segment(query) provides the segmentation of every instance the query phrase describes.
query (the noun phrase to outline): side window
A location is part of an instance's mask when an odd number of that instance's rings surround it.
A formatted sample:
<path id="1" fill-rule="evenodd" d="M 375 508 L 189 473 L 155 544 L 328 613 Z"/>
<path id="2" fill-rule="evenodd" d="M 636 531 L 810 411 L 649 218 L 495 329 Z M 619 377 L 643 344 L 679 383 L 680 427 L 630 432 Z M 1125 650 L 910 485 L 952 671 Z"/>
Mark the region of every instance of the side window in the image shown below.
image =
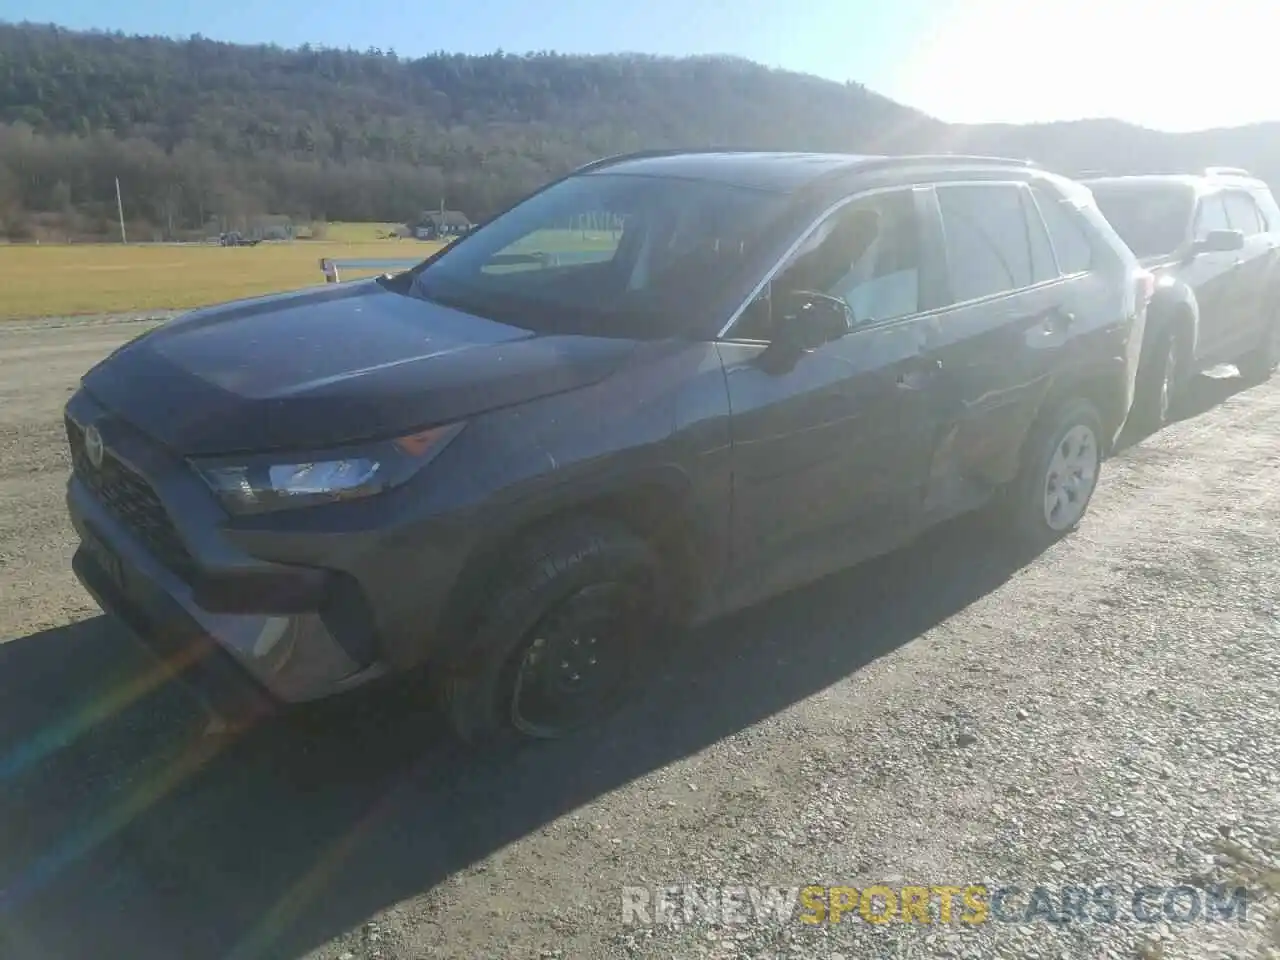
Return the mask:
<path id="1" fill-rule="evenodd" d="M 1254 194 L 1254 199 L 1259 215 L 1262 228 L 1264 232 L 1274 232 L 1280 229 L 1280 209 L 1277 205 L 1270 191 L 1265 188 L 1259 188 Z"/>
<path id="2" fill-rule="evenodd" d="M 1258 212 L 1253 200 L 1248 194 L 1241 192 L 1226 193 L 1225 201 L 1228 218 L 1233 229 L 1242 231 L 1246 237 L 1255 235 L 1262 231 Z"/>
<path id="3" fill-rule="evenodd" d="M 810 235 L 774 279 L 772 294 L 803 289 L 842 298 L 851 307 L 856 324 L 883 321 L 909 315 L 919 311 L 919 235 L 912 192 L 908 190 L 856 199 L 831 216 Z"/>
<path id="4" fill-rule="evenodd" d="M 1059 195 L 1050 187 L 1034 186 L 1032 192 L 1037 206 L 1047 228 L 1056 257 L 1058 269 L 1064 275 L 1071 275 L 1090 270 L 1093 265 L 1093 250 L 1087 235 L 1077 221 L 1071 202 Z"/>
<path id="5" fill-rule="evenodd" d="M 1221 195 L 1210 195 L 1202 198 L 1197 211 L 1195 223 L 1195 239 L 1204 239 L 1212 230 L 1225 230 L 1232 229 L 1229 221 L 1224 203 Z"/>
<path id="6" fill-rule="evenodd" d="M 1033 282 L 1040 282 L 1056 278 L 1059 274 L 1047 228 L 1029 190 L 1024 189 L 1020 191 L 1024 215 L 1026 220 L 1030 244 Z"/>
<path id="7" fill-rule="evenodd" d="M 1017 289 L 1032 284 L 1031 253 L 1019 186 L 1012 184 L 969 184 L 936 188 L 945 235 L 949 277 L 953 301 L 962 302 Z"/>

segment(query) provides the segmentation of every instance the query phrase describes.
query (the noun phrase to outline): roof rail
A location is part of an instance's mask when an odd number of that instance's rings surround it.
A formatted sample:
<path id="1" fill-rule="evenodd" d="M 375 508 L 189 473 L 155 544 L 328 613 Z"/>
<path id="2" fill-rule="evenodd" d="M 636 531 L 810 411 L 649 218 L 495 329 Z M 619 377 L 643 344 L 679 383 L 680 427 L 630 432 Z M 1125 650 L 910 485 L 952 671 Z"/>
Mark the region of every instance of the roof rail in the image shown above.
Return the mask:
<path id="1" fill-rule="evenodd" d="M 816 177 L 801 188 L 806 193 L 819 193 L 849 177 L 855 177 L 866 172 L 911 166 L 926 166 L 944 164 L 983 165 L 1010 167 L 1014 166 L 1032 170 L 1042 169 L 1035 161 L 976 155 L 946 154 L 916 154 L 912 155 L 880 155 L 861 158 L 859 162 L 829 170 Z"/>
<path id="2" fill-rule="evenodd" d="M 626 161 L 693 154 L 750 153 L 777 153 L 782 151 L 748 147 L 711 147 L 656 148 L 629 152 L 603 157 L 589 162 L 573 170 L 574 174 L 584 173 Z"/>
<path id="3" fill-rule="evenodd" d="M 871 155 L 848 153 L 849 159 L 860 161 L 856 164 L 858 169 L 906 164 L 964 163 L 974 165 L 980 164 L 1025 166 L 1039 168 L 1035 160 L 981 155 L 951 154 Z M 651 149 L 624 153 L 596 159 L 574 169 L 574 173 L 583 173 L 631 160 L 695 154 L 729 154 L 806 152 L 802 151 L 787 151 L 754 147 L 713 147 Z M 834 151 L 832 156 L 841 156 L 840 151 Z"/>
<path id="4" fill-rule="evenodd" d="M 1204 175 L 1209 176 L 1229 176 L 1252 177 L 1253 175 L 1249 171 L 1239 167 L 1221 166 L 1210 166 L 1205 168 Z"/>
<path id="5" fill-rule="evenodd" d="M 670 155 L 684 151 L 664 150 L 655 149 L 630 152 L 612 155 L 595 159 L 575 168 L 572 172 L 576 174 L 583 173 L 622 162 L 627 160 Z"/>
<path id="6" fill-rule="evenodd" d="M 943 164 L 978 166 L 984 165 L 1009 167 L 1014 166 L 1029 169 L 1042 169 L 1034 161 L 1027 159 L 1016 159 L 976 155 L 948 154 L 916 154 L 895 156 L 891 155 L 865 157 L 860 162 L 826 172 L 805 186 L 806 190 L 823 188 L 848 176 L 854 176 L 870 171 L 915 166 L 931 166 Z"/>
<path id="7" fill-rule="evenodd" d="M 1039 164 L 1028 158 L 1015 158 L 984 155 L 950 154 L 919 154 L 878 157 L 868 162 L 874 165 L 915 164 L 959 163 L 977 165 L 1019 166 L 1039 169 Z"/>

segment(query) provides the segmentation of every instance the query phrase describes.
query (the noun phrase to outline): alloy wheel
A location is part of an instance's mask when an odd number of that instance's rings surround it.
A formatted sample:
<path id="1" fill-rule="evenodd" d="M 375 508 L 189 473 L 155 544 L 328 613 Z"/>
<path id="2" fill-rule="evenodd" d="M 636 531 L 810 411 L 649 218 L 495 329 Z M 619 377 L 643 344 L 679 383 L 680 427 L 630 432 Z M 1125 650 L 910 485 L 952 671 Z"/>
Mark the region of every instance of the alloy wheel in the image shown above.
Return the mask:
<path id="1" fill-rule="evenodd" d="M 1101 460 L 1096 434 L 1088 425 L 1076 424 L 1065 433 L 1055 448 L 1046 472 L 1044 490 L 1044 519 L 1049 528 L 1057 532 L 1069 530 L 1082 518 L 1097 481 Z"/>

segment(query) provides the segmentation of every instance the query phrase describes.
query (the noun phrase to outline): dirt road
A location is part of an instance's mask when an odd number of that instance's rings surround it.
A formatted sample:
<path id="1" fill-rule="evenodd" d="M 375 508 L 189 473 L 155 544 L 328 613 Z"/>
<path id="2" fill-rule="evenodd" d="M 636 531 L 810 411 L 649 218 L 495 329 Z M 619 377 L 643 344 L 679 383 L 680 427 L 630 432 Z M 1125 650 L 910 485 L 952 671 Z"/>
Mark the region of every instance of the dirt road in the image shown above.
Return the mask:
<path id="1" fill-rule="evenodd" d="M 1280 956 L 1274 909 L 1280 873 L 1280 385 L 1240 392 L 1234 379 L 1198 383 L 1190 417 L 1111 460 L 1086 528 L 1042 557 L 1015 559 L 980 521 L 951 524 L 904 552 L 755 609 L 689 639 L 647 699 L 597 733 L 512 756 L 469 757 L 441 737 L 437 720 L 405 694 L 354 699 L 302 724 L 278 724 L 221 749 L 199 736 L 200 719 L 183 693 L 154 683 L 153 664 L 81 593 L 67 567 L 73 542 L 60 505 L 66 468 L 58 411 L 84 368 L 142 327 L 134 323 L 0 328 L 0 861 L 0 959 L 205 958 L 842 957 L 1190 958 Z M 764 916 L 759 897 L 811 884 L 882 891 L 867 901 L 872 920 L 904 901 L 902 886 L 985 885 L 986 923 L 966 923 L 958 896 L 951 924 L 865 920 L 859 894 L 837 890 Z M 679 890 L 667 894 L 682 925 L 658 920 L 658 886 L 697 884 L 700 911 Z M 1246 901 L 1215 901 L 1215 883 L 1246 886 Z M 851 906 L 834 924 L 830 904 Z M 944 894 L 929 890 L 935 916 Z"/>

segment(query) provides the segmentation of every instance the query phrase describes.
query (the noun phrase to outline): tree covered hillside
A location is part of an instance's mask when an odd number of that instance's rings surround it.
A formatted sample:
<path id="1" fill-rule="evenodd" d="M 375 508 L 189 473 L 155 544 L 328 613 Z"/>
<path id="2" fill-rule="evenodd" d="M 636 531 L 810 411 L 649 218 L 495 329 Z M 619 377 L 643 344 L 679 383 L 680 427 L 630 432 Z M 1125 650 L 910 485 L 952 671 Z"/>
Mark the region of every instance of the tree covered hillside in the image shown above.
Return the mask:
<path id="1" fill-rule="evenodd" d="M 1197 169 L 1209 164 L 1241 165 L 1280 181 L 1280 126 L 1265 126 L 1187 135 L 1162 134 L 1111 121 L 1026 126 L 949 126 L 855 84 L 840 84 L 732 58 L 669 59 L 636 55 L 438 55 L 406 60 L 394 52 L 297 49 L 68 31 L 53 26 L 0 24 L 0 230 L 15 238 L 30 234 L 34 222 L 54 220 L 72 233 L 108 233 L 116 216 L 114 181 L 119 176 L 134 236 L 175 234 L 217 221 L 232 227 L 257 214 L 285 214 L 301 220 L 399 221 L 442 203 L 479 218 L 550 178 L 594 157 L 641 148 L 712 145 L 891 153 L 926 150 L 995 153 L 1033 158 L 1061 170 Z"/>
<path id="2" fill-rule="evenodd" d="M 442 54 L 409 61 L 390 51 L 297 50 L 68 31 L 53 27 L 0 25 L 0 215 L 12 220 L 20 211 L 75 210 L 101 221 L 114 217 L 114 176 L 122 178 L 128 218 L 195 227 L 214 214 L 230 218 L 257 212 L 285 213 L 306 219 L 397 220 L 444 201 L 477 217 L 559 173 L 599 155 L 655 146 L 749 145 L 850 150 L 887 149 L 916 137 L 934 122 L 856 85 L 842 85 L 728 58 L 679 60 L 637 56 L 490 55 L 478 57 Z"/>

